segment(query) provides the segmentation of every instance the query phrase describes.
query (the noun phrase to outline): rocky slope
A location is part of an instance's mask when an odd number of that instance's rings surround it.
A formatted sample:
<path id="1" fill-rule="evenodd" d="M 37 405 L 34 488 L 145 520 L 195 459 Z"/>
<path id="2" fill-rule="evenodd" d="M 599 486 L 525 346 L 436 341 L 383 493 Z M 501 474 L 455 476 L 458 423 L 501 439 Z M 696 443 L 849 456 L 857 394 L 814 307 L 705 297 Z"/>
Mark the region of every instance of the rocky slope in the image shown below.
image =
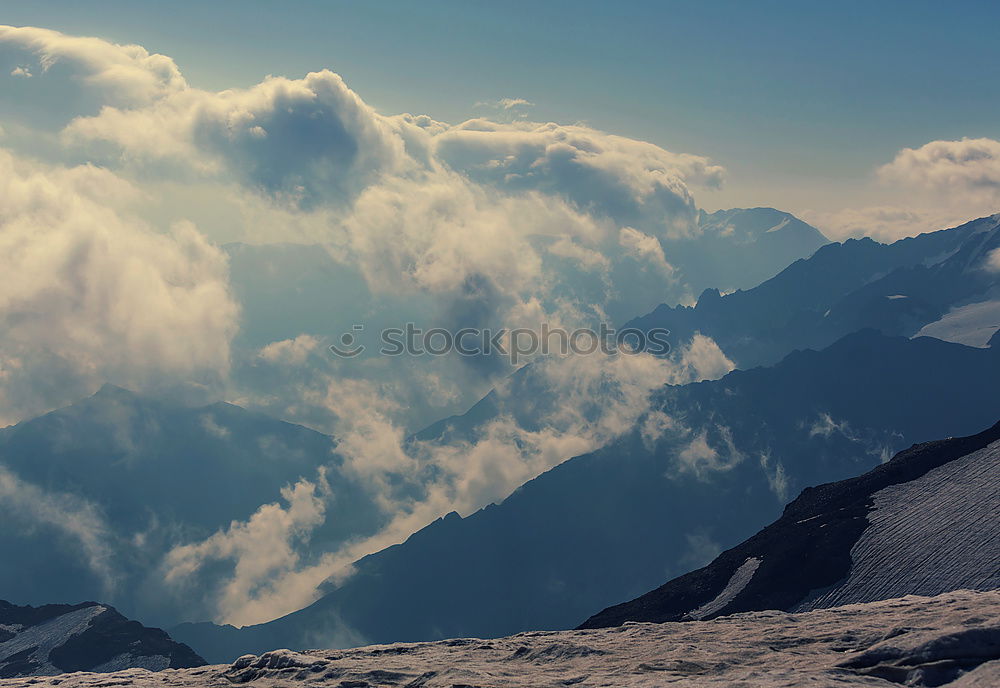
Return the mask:
<path id="1" fill-rule="evenodd" d="M 1000 684 L 1000 592 L 958 591 L 931 598 L 911 597 L 802 613 L 759 612 L 690 623 L 633 624 L 607 629 L 554 632 L 531 632 L 494 640 L 449 640 L 430 643 L 385 645 L 348 650 L 322 650 L 299 653 L 283 650 L 242 657 L 231 664 L 156 673 L 135 669 L 104 675 L 80 673 L 49 679 L 0 680 L 0 688 L 52 685 L 68 688 L 109 686 L 126 687 L 307 686 L 338 688 L 450 688 L 481 686 L 496 688 L 590 687 L 731 686 L 743 685 L 765 688 L 784 686 L 950 686 L 954 688 L 984 688 Z"/>
<path id="2" fill-rule="evenodd" d="M 91 602 L 75 605 L 17 606 L 0 600 L 0 677 L 48 676 L 69 672 L 109 672 L 132 668 L 141 668 L 152 671 L 203 666 L 206 662 L 185 645 L 175 642 L 162 630 L 144 627 L 138 622 L 128 620 L 111 607 Z"/>
<path id="3" fill-rule="evenodd" d="M 611 607 L 586 620 L 582 628 L 614 626 L 630 621 L 680 621 L 764 609 L 800 610 L 874 601 L 910 594 L 932 595 L 963 588 L 986 590 L 1000 588 L 1000 424 L 974 436 L 926 443 L 910 448 L 863 476 L 806 490 L 786 508 L 781 518 L 747 541 L 723 553 L 709 565 L 678 578 L 630 602 Z"/>

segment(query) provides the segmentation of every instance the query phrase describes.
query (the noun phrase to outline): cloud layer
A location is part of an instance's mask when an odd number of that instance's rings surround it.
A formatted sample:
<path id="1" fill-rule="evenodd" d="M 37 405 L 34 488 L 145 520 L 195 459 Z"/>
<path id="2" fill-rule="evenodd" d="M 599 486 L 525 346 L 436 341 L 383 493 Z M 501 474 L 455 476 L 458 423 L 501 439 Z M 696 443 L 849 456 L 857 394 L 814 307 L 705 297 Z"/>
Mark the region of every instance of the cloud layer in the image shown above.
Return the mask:
<path id="1" fill-rule="evenodd" d="M 820 227 L 832 238 L 840 240 L 850 237 L 870 236 L 886 243 L 905 237 L 958 225 L 976 217 L 991 215 L 1000 210 L 1000 142 L 986 138 L 964 138 L 960 140 L 935 140 L 916 148 L 903 148 L 892 160 L 876 170 L 876 177 L 882 191 L 894 200 L 896 204 L 844 209 L 833 213 L 801 213 L 804 218 Z"/>
<path id="2" fill-rule="evenodd" d="M 73 395 L 80 396 L 107 380 L 138 386 L 172 384 L 172 379 L 208 385 L 224 377 L 229 365 L 229 344 L 237 325 L 238 308 L 229 295 L 226 258 L 190 224 L 179 224 L 161 234 L 121 209 L 140 195 L 134 187 L 108 171 L 93 167 L 52 168 L 20 160 L 0 149 L 0 267 L 5 277 L 0 292 L 0 422 L 43 411 Z"/>

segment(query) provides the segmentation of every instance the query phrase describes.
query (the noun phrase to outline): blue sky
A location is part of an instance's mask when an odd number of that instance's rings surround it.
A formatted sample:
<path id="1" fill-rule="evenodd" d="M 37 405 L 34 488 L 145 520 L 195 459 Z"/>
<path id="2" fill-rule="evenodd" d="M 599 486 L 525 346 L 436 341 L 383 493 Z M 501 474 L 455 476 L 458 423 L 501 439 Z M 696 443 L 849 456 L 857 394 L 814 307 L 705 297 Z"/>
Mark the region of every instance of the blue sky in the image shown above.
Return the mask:
<path id="1" fill-rule="evenodd" d="M 710 156 L 728 169 L 728 182 L 722 191 L 700 194 L 705 207 L 764 204 L 794 209 L 837 209 L 847 195 L 857 204 L 878 202 L 879 191 L 871 189 L 872 172 L 904 147 L 917 147 L 931 140 L 1000 136 L 998 75 L 1000 67 L 990 29 L 1000 17 L 1000 5 L 988 2 L 638 2 L 533 2 L 477 3 L 431 0 L 424 2 L 308 2 L 248 3 L 243 1 L 147 3 L 118 2 L 78 3 L 59 0 L 42 4 L 8 4 L 3 21 L 134 43 L 174 57 L 192 85 L 213 89 L 252 85 L 267 73 L 294 77 L 325 67 L 340 73 L 354 90 L 383 113 L 414 112 L 454 123 L 483 112 L 474 103 L 505 97 L 525 98 L 535 104 L 529 116 L 538 121 L 585 122 L 600 129 L 650 141 L 671 150 Z"/>

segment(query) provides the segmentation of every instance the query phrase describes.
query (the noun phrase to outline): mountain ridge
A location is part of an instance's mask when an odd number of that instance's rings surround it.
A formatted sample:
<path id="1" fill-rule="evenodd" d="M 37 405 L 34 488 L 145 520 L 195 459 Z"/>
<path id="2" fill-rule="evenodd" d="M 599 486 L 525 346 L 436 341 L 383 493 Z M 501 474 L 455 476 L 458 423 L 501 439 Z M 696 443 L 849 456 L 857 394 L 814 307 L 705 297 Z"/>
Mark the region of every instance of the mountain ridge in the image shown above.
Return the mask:
<path id="1" fill-rule="evenodd" d="M 810 605 L 815 592 L 830 589 L 849 576 L 852 569 L 852 548 L 869 527 L 874 496 L 890 487 L 917 481 L 939 468 L 992 446 L 1000 454 L 1000 422 L 975 435 L 916 444 L 861 476 L 807 488 L 785 507 L 780 518 L 746 541 L 726 551 L 706 567 L 685 574 L 636 599 L 610 607 L 588 618 L 579 628 L 613 627 L 629 621 L 663 623 L 769 609 L 792 611 L 799 605 Z M 740 580 L 735 591 L 729 584 L 749 561 L 754 563 L 748 580 Z M 979 495 L 1000 510 L 998 495 Z M 998 576 L 994 587 L 1000 586 L 1000 553 L 994 561 Z M 997 480 L 999 463 L 993 463 L 986 470 Z M 697 613 L 716 598 L 721 602 L 705 613 Z M 961 587 L 970 587 L 975 577 L 964 579 Z M 953 523 L 949 527 L 957 534 L 959 527 Z M 869 601 L 848 599 L 846 603 Z M 979 546 L 990 546 L 980 540 Z"/>

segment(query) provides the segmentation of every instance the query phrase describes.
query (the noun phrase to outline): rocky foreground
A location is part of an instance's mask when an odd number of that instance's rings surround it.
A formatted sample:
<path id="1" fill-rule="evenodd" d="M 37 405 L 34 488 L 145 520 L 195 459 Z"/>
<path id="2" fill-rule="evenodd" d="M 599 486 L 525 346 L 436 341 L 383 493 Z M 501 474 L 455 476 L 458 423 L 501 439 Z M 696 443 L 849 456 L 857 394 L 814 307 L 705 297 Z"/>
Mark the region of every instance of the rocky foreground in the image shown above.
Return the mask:
<path id="1" fill-rule="evenodd" d="M 0 688 L 58 685 L 62 688 L 89 687 L 231 686 L 238 683 L 259 686 L 329 686 L 339 688 L 409 687 L 414 688 L 585 686 L 818 686 L 950 686 L 957 688 L 1000 687 L 1000 592 L 959 591 L 928 598 L 915 596 L 795 614 L 780 612 L 752 612 L 704 621 L 659 624 L 633 623 L 606 629 L 554 632 L 530 632 L 494 640 L 465 639 L 425 643 L 383 645 L 347 650 L 319 650 L 300 653 L 283 650 L 241 657 L 234 664 L 154 672 L 138 668 L 109 674 L 81 673 L 0 681 Z"/>

